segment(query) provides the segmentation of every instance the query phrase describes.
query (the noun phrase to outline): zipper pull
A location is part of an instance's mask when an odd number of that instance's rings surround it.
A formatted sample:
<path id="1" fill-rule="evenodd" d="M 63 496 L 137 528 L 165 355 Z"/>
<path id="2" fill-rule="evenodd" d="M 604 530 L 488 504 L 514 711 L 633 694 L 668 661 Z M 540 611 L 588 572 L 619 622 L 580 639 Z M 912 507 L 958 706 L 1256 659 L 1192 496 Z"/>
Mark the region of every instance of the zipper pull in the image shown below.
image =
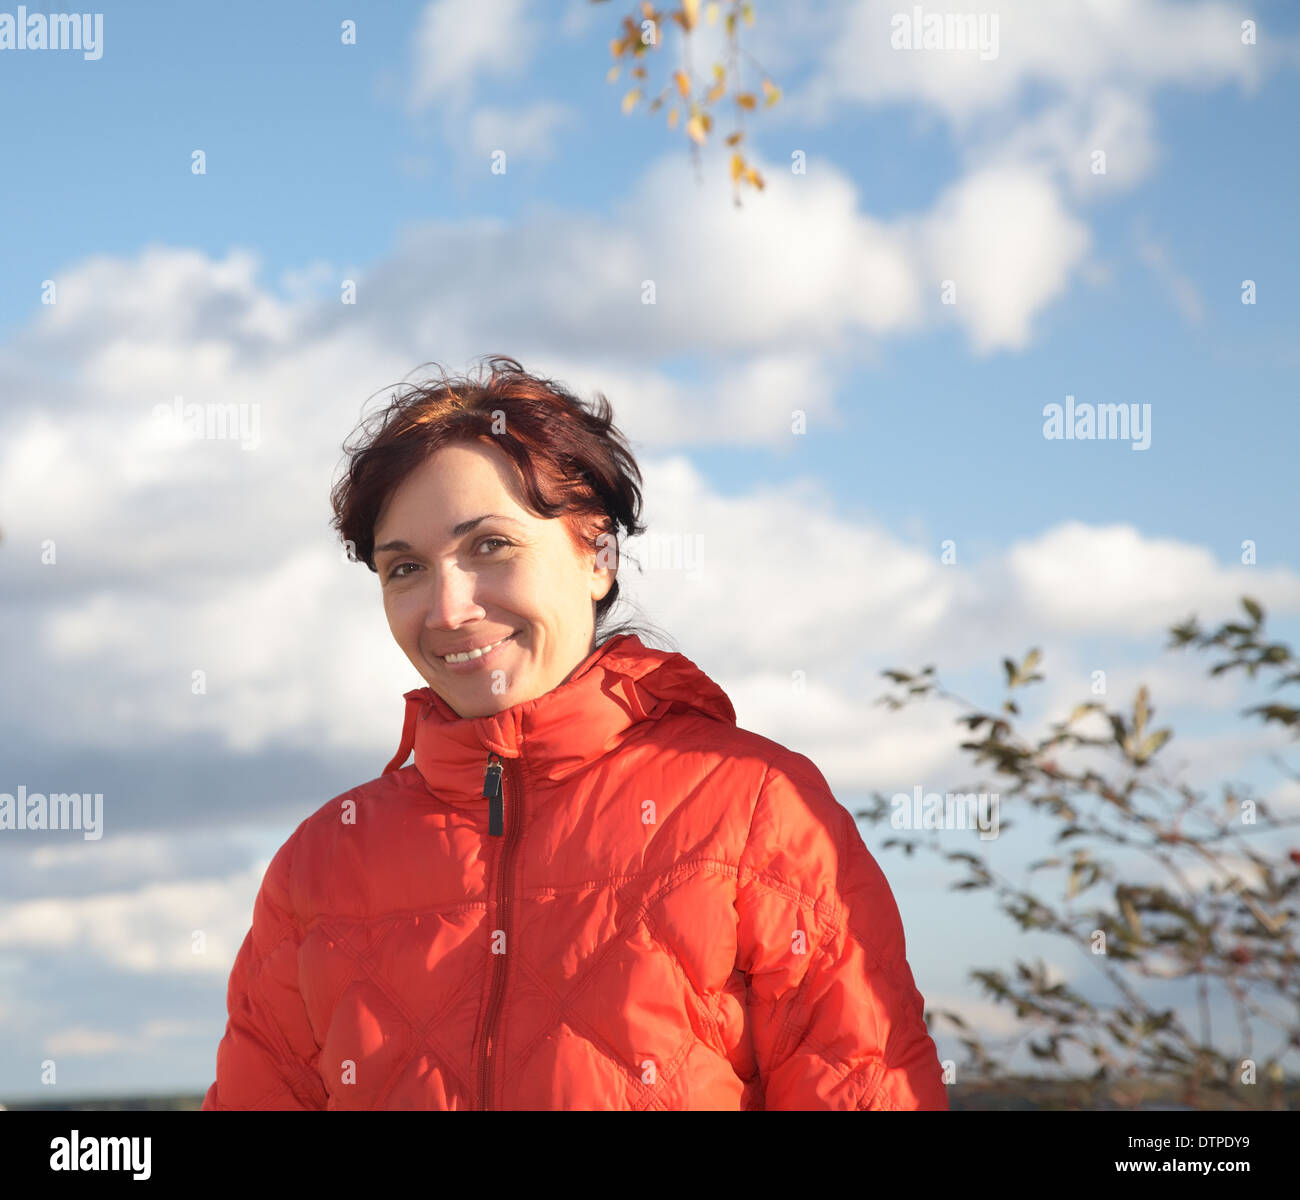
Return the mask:
<path id="1" fill-rule="evenodd" d="M 489 798 L 489 836 L 504 836 L 504 810 L 502 792 L 502 775 L 503 767 L 496 752 L 490 752 L 485 774 L 483 796 Z M 494 757 L 499 761 L 493 762 Z"/>

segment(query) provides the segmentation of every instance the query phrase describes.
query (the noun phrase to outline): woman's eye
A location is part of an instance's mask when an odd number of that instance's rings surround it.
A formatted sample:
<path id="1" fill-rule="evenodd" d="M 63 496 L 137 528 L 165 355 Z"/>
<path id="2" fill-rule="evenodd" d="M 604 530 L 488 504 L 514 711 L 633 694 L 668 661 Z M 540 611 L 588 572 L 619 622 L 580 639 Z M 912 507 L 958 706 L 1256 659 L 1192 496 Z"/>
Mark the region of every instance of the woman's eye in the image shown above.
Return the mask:
<path id="1" fill-rule="evenodd" d="M 408 577 L 401 569 L 407 566 L 418 566 L 419 564 L 408 562 L 402 562 L 395 565 L 389 573 L 389 579 L 403 579 Z M 502 547 L 506 547 L 512 544 L 507 539 L 500 537 L 488 537 L 479 542 L 478 548 L 495 543 Z M 491 553 L 496 553 L 495 548 Z"/>

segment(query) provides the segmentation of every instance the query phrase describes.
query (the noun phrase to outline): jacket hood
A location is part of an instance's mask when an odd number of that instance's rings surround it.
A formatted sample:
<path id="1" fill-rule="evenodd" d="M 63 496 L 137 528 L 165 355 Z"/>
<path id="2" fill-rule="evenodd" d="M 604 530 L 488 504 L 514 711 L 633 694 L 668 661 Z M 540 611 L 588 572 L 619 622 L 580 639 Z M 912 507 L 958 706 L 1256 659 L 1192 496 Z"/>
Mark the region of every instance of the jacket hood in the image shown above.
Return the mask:
<path id="1" fill-rule="evenodd" d="M 405 692 L 406 710 L 400 747 L 382 774 L 399 771 L 414 748 L 416 769 L 430 789 L 446 800 L 481 801 L 488 752 L 525 761 L 530 778 L 557 781 L 616 748 L 640 723 L 657 720 L 669 712 L 691 710 L 735 727 L 735 710 L 725 692 L 684 655 L 645 646 L 637 636 L 628 634 L 611 638 L 595 649 L 563 684 L 537 697 L 483 717 L 460 717 L 430 686 Z"/>

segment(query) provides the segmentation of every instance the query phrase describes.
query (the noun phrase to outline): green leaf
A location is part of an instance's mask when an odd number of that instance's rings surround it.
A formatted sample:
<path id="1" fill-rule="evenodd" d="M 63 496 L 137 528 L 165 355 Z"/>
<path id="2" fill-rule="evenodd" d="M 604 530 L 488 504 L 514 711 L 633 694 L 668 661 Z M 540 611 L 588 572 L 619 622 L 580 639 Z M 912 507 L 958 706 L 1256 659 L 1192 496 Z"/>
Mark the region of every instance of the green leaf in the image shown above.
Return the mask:
<path id="1" fill-rule="evenodd" d="M 1255 624 L 1257 625 L 1262 621 L 1263 613 L 1261 608 L 1257 601 L 1250 597 L 1242 597 L 1242 605 L 1250 616 Z"/>

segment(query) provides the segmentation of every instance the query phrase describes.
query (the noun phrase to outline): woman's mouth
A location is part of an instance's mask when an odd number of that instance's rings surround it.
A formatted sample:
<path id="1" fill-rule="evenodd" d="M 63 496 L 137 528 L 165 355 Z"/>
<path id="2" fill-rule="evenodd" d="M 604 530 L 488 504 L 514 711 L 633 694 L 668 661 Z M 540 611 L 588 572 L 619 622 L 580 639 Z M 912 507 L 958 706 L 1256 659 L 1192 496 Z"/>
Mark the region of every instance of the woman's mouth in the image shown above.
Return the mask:
<path id="1" fill-rule="evenodd" d="M 488 664 L 498 657 L 503 648 L 515 640 L 517 636 L 517 631 L 489 646 L 464 653 L 447 656 L 438 656 L 440 662 L 453 672 L 466 673 L 479 669 Z"/>

